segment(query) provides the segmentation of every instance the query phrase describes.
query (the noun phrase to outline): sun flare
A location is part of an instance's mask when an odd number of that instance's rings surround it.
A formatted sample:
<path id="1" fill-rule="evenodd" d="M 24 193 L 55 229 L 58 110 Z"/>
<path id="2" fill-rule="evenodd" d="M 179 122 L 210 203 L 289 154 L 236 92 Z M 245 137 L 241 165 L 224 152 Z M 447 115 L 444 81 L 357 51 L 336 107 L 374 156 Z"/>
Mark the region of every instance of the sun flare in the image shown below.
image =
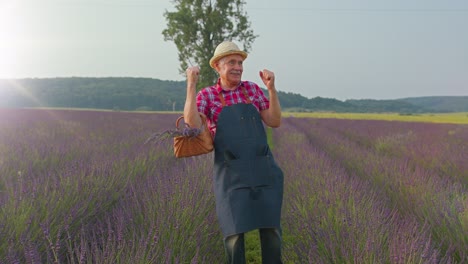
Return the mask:
<path id="1" fill-rule="evenodd" d="M 21 50 L 23 42 L 23 25 L 20 11 L 20 7 L 17 1 L 4 0 L 0 0 L 0 78 L 10 78 L 15 75 L 15 70 L 21 59 Z"/>

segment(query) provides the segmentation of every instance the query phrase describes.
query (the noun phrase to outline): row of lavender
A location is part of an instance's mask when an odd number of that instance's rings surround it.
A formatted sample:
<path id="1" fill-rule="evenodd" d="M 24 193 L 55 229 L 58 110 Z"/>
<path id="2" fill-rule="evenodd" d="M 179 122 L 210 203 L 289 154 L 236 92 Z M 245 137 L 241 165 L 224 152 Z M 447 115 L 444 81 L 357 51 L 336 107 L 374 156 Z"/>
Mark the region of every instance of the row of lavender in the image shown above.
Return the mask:
<path id="1" fill-rule="evenodd" d="M 167 115 L 112 112 L 23 110 L 0 110 L 0 239 L 0 263 L 187 263 L 219 263 L 223 246 L 214 215 L 214 202 L 211 191 L 211 156 L 180 160 L 173 158 L 169 141 L 156 145 L 143 144 L 151 134 L 174 126 L 176 115 Z"/>
<path id="2" fill-rule="evenodd" d="M 211 179 L 212 155 L 185 159 L 174 159 L 169 141 L 156 145 L 143 144 L 152 133 L 173 127 L 176 115 L 81 111 L 11 110 L 2 109 L 0 116 L 0 263 L 220 263 L 223 259 L 222 239 L 215 218 Z M 468 135 L 468 126 L 391 122 L 285 118 L 282 127 L 274 131 L 274 152 L 285 173 L 284 231 L 285 263 L 461 263 L 468 259 L 464 249 L 468 247 L 468 229 L 466 144 Z"/>
<path id="3" fill-rule="evenodd" d="M 299 239 L 287 246 L 289 251 L 294 253 L 297 259 L 306 260 L 310 263 L 466 263 L 468 259 L 468 172 L 467 163 L 468 125 L 411 123 L 376 121 L 322 119 L 300 119 L 288 118 L 275 136 L 277 157 L 287 172 L 287 199 L 285 217 L 287 233 Z"/>

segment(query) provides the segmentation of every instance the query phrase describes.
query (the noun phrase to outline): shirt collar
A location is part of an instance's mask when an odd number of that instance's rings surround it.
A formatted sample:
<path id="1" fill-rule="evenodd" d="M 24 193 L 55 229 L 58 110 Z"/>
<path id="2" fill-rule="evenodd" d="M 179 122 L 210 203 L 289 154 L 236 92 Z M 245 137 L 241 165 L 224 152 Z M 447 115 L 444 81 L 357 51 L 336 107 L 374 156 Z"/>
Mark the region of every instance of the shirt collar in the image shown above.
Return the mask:
<path id="1" fill-rule="evenodd" d="M 216 85 L 217 86 L 215 86 L 218 92 L 228 92 L 228 90 L 224 90 L 221 86 L 221 80 L 219 77 Z M 232 90 L 233 91 L 237 91 L 235 90 L 239 89 L 239 87 L 244 86 L 244 84 L 241 80 L 240 82 L 236 89 Z"/>

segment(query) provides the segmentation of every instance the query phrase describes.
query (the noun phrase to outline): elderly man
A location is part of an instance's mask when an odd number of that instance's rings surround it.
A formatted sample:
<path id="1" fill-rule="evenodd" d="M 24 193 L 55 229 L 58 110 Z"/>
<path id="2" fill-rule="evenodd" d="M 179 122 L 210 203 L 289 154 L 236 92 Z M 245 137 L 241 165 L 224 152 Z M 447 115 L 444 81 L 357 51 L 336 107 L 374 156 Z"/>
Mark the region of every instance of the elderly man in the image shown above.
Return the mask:
<path id="1" fill-rule="evenodd" d="M 269 100 L 257 84 L 249 81 L 242 81 L 243 63 L 247 57 L 247 53 L 239 49 L 235 43 L 226 41 L 218 45 L 210 62 L 210 66 L 220 75 L 216 85 L 204 88 L 197 95 L 196 88 L 200 69 L 195 66 L 187 69 L 187 94 L 184 112 L 184 120 L 193 127 L 201 125 L 200 113 L 205 115 L 211 132 L 214 137 L 214 188 L 218 220 L 223 234 L 226 253 L 229 263 L 245 263 L 244 232 L 259 229 L 263 263 L 281 263 L 281 230 L 280 221 L 283 193 L 283 173 L 277 165 L 269 148 L 263 123 L 271 127 L 279 127 L 281 123 L 281 110 L 275 86 L 275 74 L 265 69 L 259 72 L 260 77 L 268 90 Z"/>

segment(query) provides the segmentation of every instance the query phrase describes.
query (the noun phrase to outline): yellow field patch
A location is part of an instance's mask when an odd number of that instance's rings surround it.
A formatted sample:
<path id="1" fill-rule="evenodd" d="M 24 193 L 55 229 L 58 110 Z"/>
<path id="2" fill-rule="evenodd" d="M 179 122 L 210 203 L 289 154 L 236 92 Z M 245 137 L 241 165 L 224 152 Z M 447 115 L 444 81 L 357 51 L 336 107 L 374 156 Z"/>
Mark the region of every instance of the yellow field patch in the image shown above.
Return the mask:
<path id="1" fill-rule="evenodd" d="M 292 112 L 284 112 L 283 117 L 293 116 L 296 117 L 323 118 L 351 119 L 374 120 L 402 121 L 415 122 L 447 123 L 460 124 L 468 124 L 468 112 L 450 113 L 436 113 L 414 114 L 383 113 L 344 113 L 322 112 L 294 113 Z"/>

